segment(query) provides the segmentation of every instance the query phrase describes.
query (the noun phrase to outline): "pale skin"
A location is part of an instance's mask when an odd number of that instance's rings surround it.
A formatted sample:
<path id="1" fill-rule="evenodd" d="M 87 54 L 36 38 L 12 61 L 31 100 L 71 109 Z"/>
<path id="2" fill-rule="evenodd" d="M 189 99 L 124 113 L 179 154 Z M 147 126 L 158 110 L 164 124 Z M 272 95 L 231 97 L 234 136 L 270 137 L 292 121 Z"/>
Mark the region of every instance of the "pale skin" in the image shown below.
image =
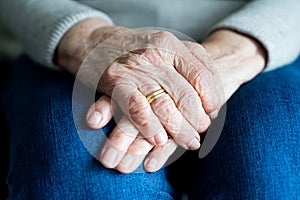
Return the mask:
<path id="1" fill-rule="evenodd" d="M 242 84 L 252 79 L 263 70 L 266 63 L 266 54 L 260 43 L 250 37 L 231 30 L 221 29 L 211 34 L 202 44 L 180 41 L 171 34 L 164 32 L 155 32 L 151 30 L 139 33 L 121 38 L 120 43 L 111 44 L 116 47 L 130 39 L 132 35 L 140 41 L 144 42 L 144 35 L 152 39 L 145 41 L 158 48 L 134 52 L 116 61 L 107 68 L 98 85 L 98 91 L 106 94 L 92 105 L 87 114 L 87 123 L 91 128 L 98 129 L 106 125 L 113 115 L 113 111 L 110 96 L 124 113 L 123 117 L 109 137 L 101 152 L 100 160 L 106 168 L 115 168 L 123 173 L 129 173 L 133 171 L 140 165 L 147 154 L 148 155 L 144 163 L 145 170 L 151 172 L 158 171 L 179 145 L 187 149 L 194 150 L 198 149 L 200 140 L 199 133 L 203 132 L 209 127 L 211 119 L 217 116 L 219 109 Z M 60 66 L 75 75 L 83 60 L 95 46 L 118 32 L 130 30 L 122 27 L 111 26 L 98 19 L 88 19 L 77 24 L 67 32 L 59 44 L 54 61 Z M 167 91 L 168 95 L 164 95 L 149 104 L 145 96 L 162 87 Z M 116 98 L 111 95 L 116 88 L 120 91 L 125 91 L 121 95 L 131 94 L 126 97 L 133 105 L 126 105 L 120 101 L 120 97 Z M 176 54 L 169 54 L 159 49 L 172 49 Z M 124 87 L 123 83 L 131 81 L 131 87 Z M 194 104 L 199 105 L 195 113 Z M 159 76 L 163 72 L 169 76 Z M 91 69 L 91 73 L 96 73 L 95 69 Z M 139 87 L 145 83 L 147 87 Z M 177 83 L 174 87 L 169 83 Z M 186 99 L 194 99 L 194 101 L 186 101 Z M 141 68 L 138 66 L 151 66 Z M 144 78 L 142 74 L 147 74 Z"/>

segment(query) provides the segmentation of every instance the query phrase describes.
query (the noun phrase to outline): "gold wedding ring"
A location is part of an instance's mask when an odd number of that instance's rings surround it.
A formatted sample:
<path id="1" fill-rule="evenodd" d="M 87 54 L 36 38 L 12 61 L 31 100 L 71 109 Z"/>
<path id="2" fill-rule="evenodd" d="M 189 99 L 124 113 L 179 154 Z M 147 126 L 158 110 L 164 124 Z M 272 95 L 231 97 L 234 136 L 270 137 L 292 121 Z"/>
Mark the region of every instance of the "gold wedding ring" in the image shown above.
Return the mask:
<path id="1" fill-rule="evenodd" d="M 150 105 L 155 99 L 156 99 L 166 94 L 167 94 L 164 89 L 160 89 L 156 91 L 155 91 L 151 94 L 147 96 L 146 97 Z"/>

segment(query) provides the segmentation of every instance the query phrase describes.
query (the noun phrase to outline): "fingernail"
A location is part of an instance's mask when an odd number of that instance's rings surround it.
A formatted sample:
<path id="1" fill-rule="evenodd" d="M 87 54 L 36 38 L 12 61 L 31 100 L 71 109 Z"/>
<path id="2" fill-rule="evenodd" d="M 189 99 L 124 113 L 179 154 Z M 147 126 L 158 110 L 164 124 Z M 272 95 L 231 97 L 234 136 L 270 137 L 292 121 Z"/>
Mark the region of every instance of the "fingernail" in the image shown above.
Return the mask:
<path id="1" fill-rule="evenodd" d="M 124 168 L 128 170 L 130 170 L 132 166 L 133 162 L 133 156 L 129 154 L 126 154 L 121 163 L 119 164 L 123 167 L 121 168 Z"/>
<path id="2" fill-rule="evenodd" d="M 103 162 L 110 167 L 115 167 L 115 165 L 117 158 L 117 151 L 113 148 L 109 147 L 103 154 L 102 158 L 102 162 Z"/>
<path id="3" fill-rule="evenodd" d="M 154 158 L 151 158 L 147 161 L 146 166 L 149 167 L 151 169 L 156 169 L 158 162 L 158 160 Z"/>
<path id="4" fill-rule="evenodd" d="M 88 119 L 88 122 L 93 125 L 99 125 L 99 124 L 101 120 L 102 116 L 99 112 L 95 111 L 96 112 L 92 112 Z"/>
<path id="5" fill-rule="evenodd" d="M 164 133 L 159 133 L 159 134 L 155 136 L 155 141 L 157 145 L 160 145 L 165 144 L 168 140 L 168 138 L 166 134 Z"/>
<path id="6" fill-rule="evenodd" d="M 196 150 L 200 148 L 200 142 L 195 138 L 194 137 L 188 145 L 188 148 L 192 150 Z"/>

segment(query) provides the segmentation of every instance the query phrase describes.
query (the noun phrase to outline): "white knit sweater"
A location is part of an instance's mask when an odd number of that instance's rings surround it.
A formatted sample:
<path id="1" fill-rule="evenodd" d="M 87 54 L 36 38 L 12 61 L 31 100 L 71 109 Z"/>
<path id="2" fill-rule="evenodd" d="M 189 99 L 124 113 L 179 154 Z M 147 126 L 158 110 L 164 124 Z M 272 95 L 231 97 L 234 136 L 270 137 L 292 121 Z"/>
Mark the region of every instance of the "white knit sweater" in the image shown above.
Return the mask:
<path id="1" fill-rule="evenodd" d="M 255 1 L 235 0 L 224 0 L 220 1 L 214 0 L 100 0 L 80 0 L 76 1 L 70 0 L 0 0 L 0 12 L 2 17 L 16 38 L 22 45 L 25 51 L 37 62 L 45 66 L 51 67 L 55 67 L 52 61 L 55 49 L 62 37 L 70 27 L 82 20 L 89 18 L 100 18 L 114 24 L 133 28 L 138 27 L 163 27 L 173 29 L 186 34 L 199 41 L 203 40 L 209 31 L 223 27 L 230 28 L 251 35 L 263 44 L 267 51 L 268 55 L 267 71 L 287 64 L 292 61 L 299 55 L 300 47 L 300 4 L 299 0 L 259 0 Z"/>

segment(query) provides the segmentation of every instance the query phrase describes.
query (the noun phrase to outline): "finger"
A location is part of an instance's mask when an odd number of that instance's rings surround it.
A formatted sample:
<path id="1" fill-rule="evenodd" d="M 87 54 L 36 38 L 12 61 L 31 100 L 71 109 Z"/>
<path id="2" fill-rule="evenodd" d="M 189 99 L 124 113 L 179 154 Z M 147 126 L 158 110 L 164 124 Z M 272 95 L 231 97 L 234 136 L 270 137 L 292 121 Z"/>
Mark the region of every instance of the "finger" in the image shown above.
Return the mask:
<path id="1" fill-rule="evenodd" d="M 183 41 L 183 43 L 194 57 L 200 62 L 201 62 L 203 66 L 204 66 L 213 74 L 217 73 L 216 69 L 211 59 L 205 49 L 201 44 L 194 42 L 187 41 Z"/>
<path id="2" fill-rule="evenodd" d="M 177 123 L 180 121 L 174 121 L 173 126 L 178 129 L 181 129 L 177 126 L 183 125 L 187 128 L 184 129 L 187 130 L 188 123 L 199 133 L 191 132 L 185 132 L 186 137 L 185 138 L 195 136 L 205 131 L 209 127 L 210 123 L 210 119 L 202 106 L 202 102 L 196 91 L 194 89 L 185 78 L 181 75 L 171 66 L 168 70 L 162 70 L 160 74 L 156 78 L 158 82 L 157 86 L 154 87 L 156 89 L 150 88 L 151 84 L 147 89 L 144 85 L 142 93 L 146 94 L 146 91 L 154 91 L 158 88 L 163 87 L 167 93 L 171 98 L 165 98 L 160 97 L 151 103 L 151 107 L 160 120 L 166 122 L 165 117 L 170 117 L 167 119 L 172 120 L 172 117 L 178 116 L 173 120 L 179 119 L 177 118 L 186 119 L 182 123 Z M 172 126 L 172 123 L 164 123 L 168 126 Z M 156 112 L 156 110 L 160 110 L 160 112 Z M 180 114 L 177 114 L 179 110 Z M 176 81 L 176 84 L 173 82 Z M 183 117 L 179 117 L 181 115 Z M 172 129 L 172 127 L 169 128 Z"/>
<path id="3" fill-rule="evenodd" d="M 191 84 L 201 98 L 203 106 L 207 114 L 209 114 L 219 110 L 220 108 L 220 103 L 219 96 L 222 91 L 216 90 L 214 76 L 218 70 L 213 70 L 213 68 L 209 68 L 204 64 L 198 60 L 182 42 L 172 34 L 168 32 L 162 31 L 155 40 L 154 38 L 152 42 L 162 48 L 156 49 L 166 62 L 174 66 L 177 71 Z M 196 53 L 203 49 L 201 49 L 196 46 Z M 149 59 L 153 58 L 152 54 L 148 54 Z M 142 55 L 147 57 L 147 52 Z M 222 80 L 216 80 L 220 82 Z"/>
<path id="4" fill-rule="evenodd" d="M 192 85 L 197 92 L 200 97 L 202 101 L 203 108 L 204 108 L 207 114 L 209 114 L 219 110 L 220 107 L 219 102 L 219 95 L 216 91 L 215 86 L 215 82 L 213 78 L 213 76 L 211 72 L 202 66 L 200 68 L 199 65 L 203 65 L 199 62 L 197 63 L 198 67 L 192 67 L 196 65 L 197 64 L 193 64 L 189 61 L 183 58 L 179 65 L 188 66 L 192 66 L 187 70 L 189 71 L 187 75 L 186 76 L 191 85 Z"/>
<path id="5" fill-rule="evenodd" d="M 177 108 L 174 102 L 170 96 L 165 94 L 165 95 L 159 97 L 154 99 L 150 104 L 153 111 L 160 121 L 166 130 L 175 140 L 179 145 L 186 149 L 195 150 L 200 147 L 200 142 L 199 144 L 200 139 L 199 135 L 197 131 L 185 118 L 182 114 Z M 149 84 L 151 83 L 140 86 L 139 90 L 143 93 L 150 92 L 150 94 L 161 89 L 161 86 L 157 84 Z M 172 88 L 174 93 L 182 93 L 180 94 L 186 93 L 188 89 L 184 88 L 184 84 L 188 85 L 190 84 L 186 81 L 182 84 L 180 84 L 180 81 L 177 81 L 178 85 Z M 195 111 L 187 118 L 191 121 L 195 121 L 197 125 L 200 122 L 192 119 L 195 118 L 195 112 L 198 109 L 192 109 L 198 106 L 194 105 L 188 105 L 189 110 Z M 195 92 L 191 94 L 196 96 L 196 100 L 201 101 Z M 179 76 L 180 76 L 172 67 L 171 69 Z M 190 88 L 191 92 L 193 89 L 191 86 Z M 203 109 L 203 114 L 206 115 L 206 114 Z M 181 91 L 177 88 L 184 89 Z M 189 96 L 188 98 L 190 99 L 193 97 Z M 196 113 L 197 115 L 202 113 Z M 182 100 L 182 96 L 180 99 Z"/>
<path id="6" fill-rule="evenodd" d="M 190 74 L 189 80 L 195 89 L 200 95 L 202 100 L 203 106 L 212 119 L 216 118 L 221 107 L 223 101 L 222 101 L 224 90 L 223 92 L 222 82 L 213 63 L 203 46 L 197 43 L 193 42 L 183 41 L 184 44 L 195 58 L 200 62 L 198 65 L 200 67 L 192 67 Z"/>
<path id="7" fill-rule="evenodd" d="M 149 103 L 144 95 L 134 86 L 134 87 L 124 84 L 120 84 L 114 88 L 112 98 L 114 98 L 123 112 L 127 115 L 129 119 L 145 138 L 149 141 L 154 145 L 160 145 L 166 143 L 168 139 L 167 133 L 166 132 L 159 120 L 153 112 Z"/>
<path id="8" fill-rule="evenodd" d="M 88 126 L 94 129 L 99 129 L 103 127 L 112 119 L 113 113 L 113 107 L 110 99 L 107 97 L 103 95 L 93 104 L 90 107 L 87 113 L 86 118 L 86 119 Z"/>
<path id="9" fill-rule="evenodd" d="M 165 163 L 166 163 L 168 159 L 174 152 L 178 146 L 174 140 L 170 139 L 165 145 L 159 146 L 155 146 L 152 151 L 147 158 L 144 163 L 144 167 L 146 171 L 150 172 L 154 172 L 157 171 L 162 168 Z"/>
<path id="10" fill-rule="evenodd" d="M 172 137 L 176 142 L 178 144 L 184 148 L 186 149 L 195 150 L 199 148 L 200 146 L 200 137 L 198 133 L 186 120 L 182 115 L 175 105 L 173 101 L 169 95 L 164 95 L 159 98 L 154 100 L 151 104 L 152 107 L 155 113 L 156 114 L 167 131 Z"/>
<path id="11" fill-rule="evenodd" d="M 136 138 L 139 132 L 132 124 L 124 114 L 120 121 L 114 129 L 105 143 L 100 155 L 100 160 L 103 165 L 108 168 L 113 168 L 117 166 L 124 156 L 127 151 L 129 147 Z"/>
<path id="12" fill-rule="evenodd" d="M 130 173 L 137 169 L 140 165 L 144 159 L 145 157 L 153 147 L 153 146 L 149 141 L 142 137 L 138 137 L 129 147 L 127 152 L 117 167 L 117 170 L 121 172 L 122 173 Z"/>
<path id="13" fill-rule="evenodd" d="M 203 107 L 201 99 L 198 94 L 188 80 L 184 77 L 174 68 L 172 64 L 165 66 L 167 65 L 157 63 L 154 67 L 152 64 L 144 65 L 139 68 L 148 72 L 147 76 L 152 80 L 151 84 L 143 82 L 143 84 L 137 84 L 137 86 L 142 93 L 146 96 L 150 94 L 156 90 L 162 88 L 166 90 L 173 100 L 176 106 L 188 123 L 189 122 L 194 128 L 194 129 L 200 133 L 206 130 L 210 124 L 210 119 Z M 167 51 L 163 49 L 156 50 L 148 49 L 143 53 L 144 58 L 151 59 L 159 50 L 160 54 L 165 56 L 163 57 L 175 57 L 173 52 Z M 160 86 L 155 89 L 152 88 L 148 89 L 145 86 L 149 85 L 149 88 L 153 82 L 154 81 Z M 187 71 L 189 70 L 189 66 L 185 66 Z M 159 69 L 159 73 L 154 73 L 158 69 Z"/>
<path id="14" fill-rule="evenodd" d="M 175 68 L 193 87 L 201 98 L 202 100 L 202 104 L 207 114 L 212 113 L 216 111 L 220 108 L 219 92 L 220 93 L 224 91 L 219 91 L 215 89 L 215 83 L 214 76 L 217 71 L 207 67 L 200 62 L 189 50 L 180 40 L 176 39 L 176 41 L 170 34 L 166 36 L 170 37 L 164 39 L 174 41 L 172 42 L 166 43 L 165 50 L 171 54 L 173 55 L 168 56 L 174 58 L 173 63 Z M 163 55 L 164 51 L 162 48 L 162 53 Z"/>
<path id="15" fill-rule="evenodd" d="M 177 130 L 182 129 L 187 132 L 184 134 L 178 134 L 178 131 L 172 135 L 177 135 L 176 140 L 185 148 L 189 148 L 192 144 L 192 149 L 196 149 L 200 146 L 194 141 L 199 138 L 198 134 L 189 127 L 187 121 L 198 130 L 203 131 L 198 124 L 205 120 L 196 120 L 195 116 L 200 116 L 200 118 L 207 118 L 209 119 L 205 112 L 199 111 L 196 109 L 202 107 L 200 98 L 188 81 L 183 78 L 173 67 L 159 66 L 158 62 L 158 66 L 146 65 L 138 66 L 126 71 L 126 72 L 119 81 L 114 88 L 112 97 L 119 105 L 124 112 L 145 137 L 154 144 L 162 144 L 168 140 L 160 122 L 153 113 L 145 96 L 149 94 L 137 91 L 137 86 L 140 90 L 140 85 L 144 83 L 146 77 L 155 82 L 154 80 L 159 81 L 159 84 L 167 88 L 173 99 L 179 106 L 181 112 L 183 112 L 186 121 L 179 119 L 183 122 L 176 125 Z M 149 50 L 146 50 L 142 56 L 149 57 L 157 52 Z M 117 73 L 112 69 L 107 73 L 111 75 Z M 210 122 L 208 119 L 209 123 L 200 124 L 206 128 L 207 128 Z M 177 113 L 177 120 L 181 115 Z M 134 65 L 133 60 L 130 64 Z M 177 84 L 173 84 L 175 80 Z M 195 104 L 190 103 L 195 101 Z M 137 61 L 141 58 L 134 60 Z M 175 125 L 169 123 L 169 125 Z"/>

